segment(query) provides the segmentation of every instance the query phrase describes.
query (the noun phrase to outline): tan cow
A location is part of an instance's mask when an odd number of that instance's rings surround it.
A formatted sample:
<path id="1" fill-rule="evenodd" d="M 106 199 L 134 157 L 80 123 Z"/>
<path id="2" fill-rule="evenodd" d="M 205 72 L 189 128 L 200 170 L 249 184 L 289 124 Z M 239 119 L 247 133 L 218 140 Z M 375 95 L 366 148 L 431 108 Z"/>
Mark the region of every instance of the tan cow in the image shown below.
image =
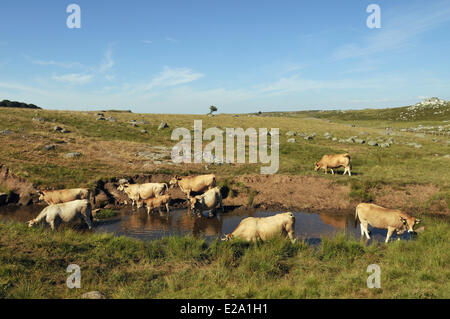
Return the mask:
<path id="1" fill-rule="evenodd" d="M 161 213 L 161 205 L 165 205 L 167 213 L 169 213 L 170 212 L 169 207 L 169 203 L 171 199 L 170 195 L 166 194 L 158 197 L 146 199 L 144 200 L 139 200 L 139 204 L 138 207 L 142 207 L 144 204 L 147 208 L 147 213 L 150 214 L 150 213 L 153 209 L 158 208 L 160 213 Z"/>
<path id="2" fill-rule="evenodd" d="M 155 197 L 162 196 L 167 190 L 169 186 L 165 183 L 156 183 L 134 184 L 130 184 L 126 183 L 118 186 L 117 189 L 120 191 L 124 191 L 132 201 L 132 206 L 137 205 L 138 209 L 140 207 L 138 203 L 140 200 L 144 200 Z"/>
<path id="3" fill-rule="evenodd" d="M 40 196 L 38 200 L 43 201 L 50 205 L 58 204 L 82 199 L 86 199 L 90 201 L 91 194 L 91 190 L 84 188 L 79 188 L 75 189 L 51 190 L 45 190 L 39 191 Z"/>
<path id="4" fill-rule="evenodd" d="M 188 198 L 191 198 L 191 192 L 204 192 L 216 186 L 216 178 L 214 174 L 210 174 L 208 175 L 203 175 L 191 177 L 182 177 L 178 176 L 178 175 L 171 179 L 169 183 L 170 187 L 179 186 L 182 191 L 186 194 Z"/>
<path id="5" fill-rule="evenodd" d="M 93 227 L 92 220 L 92 208 L 90 202 L 85 199 L 83 200 L 77 200 L 59 204 L 52 205 L 48 206 L 42 210 L 40 214 L 34 219 L 28 222 L 28 226 L 31 227 L 41 222 L 45 219 L 46 222 L 50 225 L 52 230 L 54 230 L 56 225 L 54 224 L 62 221 L 67 223 L 75 220 L 80 219 L 84 220 L 90 229 Z"/>
<path id="6" fill-rule="evenodd" d="M 414 233 L 413 227 L 417 224 L 421 222 L 421 220 L 415 218 L 397 209 L 390 209 L 375 205 L 376 204 L 360 203 L 356 208 L 355 220 L 359 219 L 361 230 L 361 236 L 366 235 L 367 239 L 370 239 L 368 228 L 369 223 L 373 227 L 388 230 L 385 242 L 388 242 L 393 232 L 396 231 L 399 236 L 406 231 L 410 233 Z"/>
<path id="7" fill-rule="evenodd" d="M 268 217 L 259 218 L 251 217 L 245 218 L 231 234 L 227 234 L 222 240 L 230 240 L 234 238 L 238 238 L 247 241 L 251 241 L 255 242 L 259 240 L 265 241 L 277 235 L 288 236 L 292 243 L 296 242 L 294 236 L 295 226 L 295 215 L 291 212 L 287 212 Z"/>
<path id="8" fill-rule="evenodd" d="M 198 210 L 200 214 L 202 210 L 210 210 L 209 216 L 213 216 L 213 211 L 216 207 L 220 205 L 222 212 L 224 212 L 224 206 L 223 208 L 222 198 L 220 190 L 220 187 L 216 187 L 207 191 L 203 194 L 190 198 L 191 210 Z"/>
<path id="9" fill-rule="evenodd" d="M 333 169 L 335 169 L 339 167 L 345 167 L 344 174 L 344 176 L 347 171 L 350 177 L 351 175 L 351 166 L 350 155 L 348 154 L 335 154 L 333 155 L 324 155 L 320 161 L 316 163 L 315 162 L 315 166 L 314 170 L 317 171 L 321 168 L 323 168 L 325 173 L 326 174 L 327 174 L 327 170 L 330 169 L 333 175 L 334 173 Z"/>

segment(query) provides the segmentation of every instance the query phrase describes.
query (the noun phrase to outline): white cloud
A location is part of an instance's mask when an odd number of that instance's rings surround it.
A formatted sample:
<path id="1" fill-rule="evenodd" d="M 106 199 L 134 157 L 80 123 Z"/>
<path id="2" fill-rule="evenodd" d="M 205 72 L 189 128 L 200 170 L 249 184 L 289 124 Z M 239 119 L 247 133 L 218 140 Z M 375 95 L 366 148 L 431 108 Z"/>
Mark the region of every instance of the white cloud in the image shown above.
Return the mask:
<path id="1" fill-rule="evenodd" d="M 148 44 L 152 44 L 153 42 L 150 40 L 141 40 L 142 43 Z"/>
<path id="2" fill-rule="evenodd" d="M 53 74 L 52 79 L 58 82 L 73 84 L 79 85 L 89 83 L 92 79 L 93 75 L 89 74 L 81 74 L 71 73 L 73 74 L 68 74 L 57 76 L 59 75 L 54 75 Z"/>
<path id="3" fill-rule="evenodd" d="M 419 36 L 428 31 L 429 31 L 450 20 L 450 7 L 447 2 L 441 2 L 434 4 L 427 4 L 426 9 L 422 6 L 415 8 L 409 8 L 402 5 L 397 7 L 395 11 L 388 12 L 386 13 L 382 12 L 382 29 L 370 30 L 370 35 L 365 38 L 361 43 L 348 43 L 336 49 L 333 55 L 334 60 L 338 60 L 368 56 L 375 54 L 399 49 L 413 45 Z"/>
<path id="4" fill-rule="evenodd" d="M 108 49 L 105 53 L 104 57 L 101 63 L 99 68 L 99 72 L 103 73 L 108 71 L 114 67 L 115 63 L 115 62 L 112 56 L 112 50 L 113 49 L 109 48 Z"/>
<path id="5" fill-rule="evenodd" d="M 82 66 L 82 64 L 78 62 L 61 62 L 50 60 L 51 61 L 39 60 L 31 59 L 30 57 L 26 56 L 25 56 L 27 60 L 28 60 L 32 63 L 37 65 L 48 66 L 55 66 L 65 68 L 83 67 Z"/>
<path id="6" fill-rule="evenodd" d="M 145 89 L 149 90 L 155 87 L 168 87 L 183 84 L 189 83 L 197 80 L 203 77 L 205 75 L 201 73 L 194 73 L 191 69 L 187 68 L 172 68 L 165 66 L 162 72 L 158 75 L 152 79 L 152 81 L 147 85 Z"/>
<path id="7" fill-rule="evenodd" d="M 171 37 L 166 37 L 166 41 L 173 43 L 177 43 L 179 41 Z"/>

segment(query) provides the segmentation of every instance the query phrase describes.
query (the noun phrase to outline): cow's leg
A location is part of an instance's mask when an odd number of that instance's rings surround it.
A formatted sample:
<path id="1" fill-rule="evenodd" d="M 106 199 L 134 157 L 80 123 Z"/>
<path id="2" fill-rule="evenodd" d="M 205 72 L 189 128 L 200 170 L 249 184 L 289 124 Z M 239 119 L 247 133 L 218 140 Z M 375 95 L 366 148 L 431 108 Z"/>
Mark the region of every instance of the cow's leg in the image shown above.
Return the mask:
<path id="1" fill-rule="evenodd" d="M 88 225 L 88 228 L 91 229 L 93 228 L 93 226 L 90 219 L 87 215 L 83 214 L 82 213 L 82 217 L 87 225 Z"/>
<path id="2" fill-rule="evenodd" d="M 392 235 L 395 229 L 396 228 L 390 227 L 388 227 L 387 237 L 386 238 L 385 243 L 388 243 L 390 238 Z"/>
<path id="3" fill-rule="evenodd" d="M 370 236 L 368 230 L 368 225 L 367 221 L 361 221 L 362 230 L 363 230 L 368 240 L 369 238 L 370 240 Z"/>
<path id="4" fill-rule="evenodd" d="M 334 174 L 334 170 L 330 168 L 330 169 L 332 173 L 333 176 Z"/>
<path id="5" fill-rule="evenodd" d="M 327 166 L 324 166 L 324 173 L 327 174 Z"/>
<path id="6" fill-rule="evenodd" d="M 167 213 L 169 213 L 170 212 L 169 205 L 167 202 L 166 205 L 165 203 Z"/>
<path id="7" fill-rule="evenodd" d="M 47 220 L 47 222 L 48 222 L 50 226 L 53 231 L 55 230 L 55 220 L 54 219 L 52 220 Z"/>
<path id="8" fill-rule="evenodd" d="M 362 223 L 360 223 L 361 235 L 362 238 L 364 235 L 364 227 Z"/>

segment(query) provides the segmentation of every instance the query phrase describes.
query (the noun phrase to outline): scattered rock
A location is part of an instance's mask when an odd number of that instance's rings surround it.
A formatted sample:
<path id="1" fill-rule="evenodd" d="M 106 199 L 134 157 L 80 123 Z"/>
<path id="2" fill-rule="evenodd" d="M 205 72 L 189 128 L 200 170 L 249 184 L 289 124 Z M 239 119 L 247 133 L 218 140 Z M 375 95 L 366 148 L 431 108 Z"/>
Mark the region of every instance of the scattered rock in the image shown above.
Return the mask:
<path id="1" fill-rule="evenodd" d="M 45 122 L 45 119 L 39 117 L 36 117 L 32 118 L 32 121 L 41 122 L 41 123 Z"/>
<path id="2" fill-rule="evenodd" d="M 364 144 L 365 142 L 365 140 L 364 139 L 360 139 L 358 138 L 354 140 L 355 143 L 360 144 Z"/>
<path id="3" fill-rule="evenodd" d="M 0 135 L 10 135 L 14 133 L 13 131 L 9 130 L 2 130 L 4 131 L 0 131 Z"/>
<path id="4" fill-rule="evenodd" d="M 391 146 L 390 145 L 389 143 L 381 143 L 379 146 L 383 148 L 387 148 Z"/>
<path id="5" fill-rule="evenodd" d="M 70 133 L 70 131 L 66 129 L 64 129 L 60 132 L 64 134 Z"/>
<path id="6" fill-rule="evenodd" d="M 159 126 L 158 129 L 159 130 L 161 130 L 169 127 L 167 123 L 163 121 L 162 121 Z"/>
<path id="7" fill-rule="evenodd" d="M 339 139 L 337 137 L 333 137 L 332 140 L 333 141 L 337 141 Z"/>
<path id="8" fill-rule="evenodd" d="M 96 120 L 98 121 L 101 120 L 105 121 L 103 120 L 106 120 L 104 116 L 100 116 L 99 118 L 98 116 Z"/>
<path id="9" fill-rule="evenodd" d="M 58 126 L 54 126 L 53 130 L 56 131 L 61 131 L 64 129 L 62 127 Z"/>
<path id="10" fill-rule="evenodd" d="M 292 131 L 288 131 L 287 133 L 286 131 L 286 136 L 296 136 L 297 135 L 296 132 Z"/>
<path id="11" fill-rule="evenodd" d="M 450 158 L 450 154 L 445 154 L 447 155 L 443 156 L 443 158 Z"/>
<path id="12" fill-rule="evenodd" d="M 77 158 L 81 157 L 82 154 L 78 152 L 69 152 L 71 153 L 66 153 L 64 156 L 64 158 L 69 159 Z"/>
<path id="13" fill-rule="evenodd" d="M 54 145 L 45 145 L 44 148 L 45 151 L 49 151 L 57 149 L 56 148 L 56 146 Z"/>
<path id="14" fill-rule="evenodd" d="M 147 130 L 141 130 L 142 135 L 143 134 L 146 134 L 147 132 Z"/>
<path id="15" fill-rule="evenodd" d="M 291 138 L 286 141 L 289 143 L 295 143 L 296 141 L 296 139 L 295 138 Z"/>
<path id="16" fill-rule="evenodd" d="M 81 296 L 81 299 L 105 299 L 105 297 L 101 292 L 97 291 L 93 291 L 85 293 Z"/>
<path id="17" fill-rule="evenodd" d="M 375 141 L 371 140 L 367 142 L 368 145 L 373 146 L 378 146 L 378 143 Z"/>
<path id="18" fill-rule="evenodd" d="M 111 122 L 117 122 L 117 119 L 113 117 L 108 117 L 107 120 Z"/>
<path id="19" fill-rule="evenodd" d="M 312 135 L 307 135 L 309 136 L 305 136 L 304 139 L 305 140 L 313 140 L 314 138 L 314 136 Z"/>

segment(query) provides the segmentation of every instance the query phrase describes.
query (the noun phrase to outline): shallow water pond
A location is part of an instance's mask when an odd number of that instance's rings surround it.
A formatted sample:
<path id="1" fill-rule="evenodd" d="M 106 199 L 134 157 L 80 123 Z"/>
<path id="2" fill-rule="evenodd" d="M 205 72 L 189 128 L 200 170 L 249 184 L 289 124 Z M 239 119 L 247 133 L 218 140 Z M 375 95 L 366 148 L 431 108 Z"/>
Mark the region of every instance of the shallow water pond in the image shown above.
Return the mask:
<path id="1" fill-rule="evenodd" d="M 172 210 L 169 214 L 154 212 L 148 215 L 144 209 L 134 210 L 129 207 L 120 210 L 117 217 L 96 222 L 93 232 L 100 233 L 111 233 L 116 235 L 137 238 L 143 240 L 150 240 L 172 235 L 187 235 L 202 236 L 210 240 L 232 232 L 244 217 L 263 217 L 275 215 L 280 212 L 270 211 L 248 210 L 238 209 L 223 213 L 218 213 L 213 217 L 208 217 L 207 213 L 199 217 L 190 213 L 185 209 Z M 355 228 L 353 212 L 347 214 L 339 213 L 315 213 L 293 212 L 296 218 L 295 227 L 295 236 L 300 239 L 304 239 L 311 244 L 319 244 L 322 236 L 332 236 L 339 232 L 345 231 L 350 236 L 360 239 L 360 231 L 359 222 Z M 14 221 L 19 222 L 25 222 L 36 217 L 43 208 L 42 206 L 33 206 L 29 207 L 6 207 L 0 208 L 0 222 Z M 387 231 L 372 228 L 372 238 L 377 241 L 384 241 Z M 406 233 L 399 238 L 405 239 L 410 238 Z M 75 228 L 82 228 L 76 224 Z M 394 234 L 393 239 L 398 238 Z"/>

